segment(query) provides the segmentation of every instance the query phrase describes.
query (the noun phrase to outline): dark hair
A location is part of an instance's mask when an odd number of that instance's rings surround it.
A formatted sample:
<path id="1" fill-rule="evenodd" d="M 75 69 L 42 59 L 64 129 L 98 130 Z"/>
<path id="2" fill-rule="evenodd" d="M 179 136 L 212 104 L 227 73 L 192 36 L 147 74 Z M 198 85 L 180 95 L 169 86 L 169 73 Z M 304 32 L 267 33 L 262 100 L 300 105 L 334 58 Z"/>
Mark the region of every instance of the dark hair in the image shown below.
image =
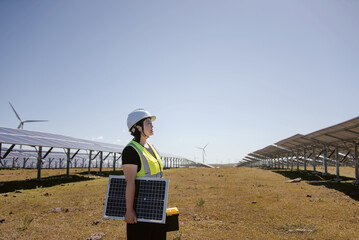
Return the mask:
<path id="1" fill-rule="evenodd" d="M 136 127 L 136 126 L 140 126 L 142 129 L 143 131 L 143 122 L 148 118 L 145 118 L 139 121 L 135 124 L 134 125 L 131 129 L 131 131 L 130 131 L 132 136 L 134 136 L 134 139 L 133 140 L 137 142 L 140 142 L 141 133 Z"/>

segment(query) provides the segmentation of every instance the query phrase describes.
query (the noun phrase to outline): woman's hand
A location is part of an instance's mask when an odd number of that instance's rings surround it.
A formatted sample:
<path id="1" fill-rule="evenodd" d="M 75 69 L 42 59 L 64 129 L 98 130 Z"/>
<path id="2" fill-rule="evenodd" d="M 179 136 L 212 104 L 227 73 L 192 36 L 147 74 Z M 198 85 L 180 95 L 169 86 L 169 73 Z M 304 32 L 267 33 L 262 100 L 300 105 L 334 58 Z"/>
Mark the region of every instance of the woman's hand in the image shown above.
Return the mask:
<path id="1" fill-rule="evenodd" d="M 137 223 L 137 218 L 136 214 L 134 210 L 127 210 L 125 216 L 125 222 L 128 223 Z"/>

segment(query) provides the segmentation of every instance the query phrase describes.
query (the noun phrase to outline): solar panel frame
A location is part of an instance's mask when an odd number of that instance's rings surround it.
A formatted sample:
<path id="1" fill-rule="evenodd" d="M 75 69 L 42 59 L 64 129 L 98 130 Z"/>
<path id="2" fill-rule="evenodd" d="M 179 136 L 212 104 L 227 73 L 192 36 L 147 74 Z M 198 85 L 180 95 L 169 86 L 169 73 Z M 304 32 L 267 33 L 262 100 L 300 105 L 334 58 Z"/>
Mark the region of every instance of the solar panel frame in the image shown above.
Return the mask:
<path id="1" fill-rule="evenodd" d="M 169 179 L 163 178 L 158 178 L 143 177 L 139 178 L 136 178 L 135 182 L 136 186 L 135 197 L 135 202 L 134 206 L 138 222 L 145 222 L 165 224 L 168 193 Z M 118 176 L 110 175 L 106 195 L 106 197 L 103 214 L 103 218 L 116 219 L 124 220 L 126 211 L 126 183 L 125 176 Z M 117 184 L 116 189 L 114 189 L 111 185 Z M 159 195 L 161 197 L 155 199 Z M 155 183 L 159 186 L 154 186 Z"/>

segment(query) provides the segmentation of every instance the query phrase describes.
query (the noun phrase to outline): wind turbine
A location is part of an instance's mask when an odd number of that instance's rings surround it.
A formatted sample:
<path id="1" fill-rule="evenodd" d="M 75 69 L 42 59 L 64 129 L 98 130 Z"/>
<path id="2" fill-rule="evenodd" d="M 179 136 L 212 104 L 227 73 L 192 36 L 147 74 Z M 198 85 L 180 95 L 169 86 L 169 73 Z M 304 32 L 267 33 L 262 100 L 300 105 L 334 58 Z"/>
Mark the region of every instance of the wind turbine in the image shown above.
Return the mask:
<path id="1" fill-rule="evenodd" d="M 204 164 L 204 156 L 206 155 L 205 148 L 207 147 L 208 143 L 203 147 L 204 148 L 198 147 L 197 148 L 202 150 L 203 162 Z"/>
<path id="2" fill-rule="evenodd" d="M 27 120 L 23 121 L 18 114 L 10 102 L 9 103 L 15 114 L 20 121 L 20 123 L 18 127 L 18 129 L 23 129 L 24 125 L 24 123 L 29 122 L 46 122 L 49 120 Z"/>

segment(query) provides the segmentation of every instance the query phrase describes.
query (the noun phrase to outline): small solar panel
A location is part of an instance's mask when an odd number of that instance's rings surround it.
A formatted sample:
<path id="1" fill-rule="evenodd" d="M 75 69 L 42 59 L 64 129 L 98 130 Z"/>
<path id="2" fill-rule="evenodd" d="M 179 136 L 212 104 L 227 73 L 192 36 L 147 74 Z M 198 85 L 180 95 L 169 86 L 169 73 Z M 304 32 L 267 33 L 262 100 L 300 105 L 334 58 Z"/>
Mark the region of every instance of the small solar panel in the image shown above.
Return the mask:
<path id="1" fill-rule="evenodd" d="M 143 177 L 139 178 L 136 178 L 135 183 L 136 188 L 135 193 L 134 206 L 138 222 L 148 222 L 165 224 L 168 190 L 168 179 L 156 178 Z M 124 176 L 116 176 L 110 175 L 108 185 L 104 210 L 103 217 L 106 218 L 119 219 L 124 220 L 126 212 L 126 182 Z"/>

